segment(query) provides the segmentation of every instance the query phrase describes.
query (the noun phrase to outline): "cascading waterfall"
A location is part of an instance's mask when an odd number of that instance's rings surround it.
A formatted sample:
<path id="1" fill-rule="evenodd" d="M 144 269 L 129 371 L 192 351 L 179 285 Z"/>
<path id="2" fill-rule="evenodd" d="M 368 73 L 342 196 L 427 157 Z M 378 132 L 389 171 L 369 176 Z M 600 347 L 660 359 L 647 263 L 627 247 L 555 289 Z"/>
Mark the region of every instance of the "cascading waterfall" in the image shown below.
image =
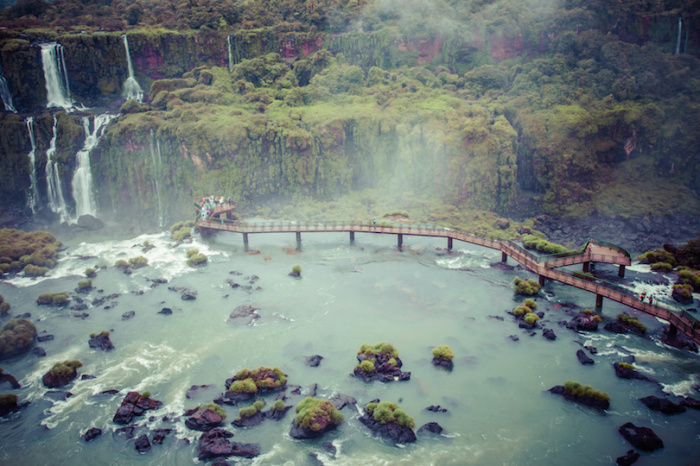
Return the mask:
<path id="1" fill-rule="evenodd" d="M 0 67 L 0 97 L 2 98 L 6 111 L 17 113 L 12 101 L 12 96 L 10 91 L 5 77 L 1 65 Z"/>
<path id="2" fill-rule="evenodd" d="M 47 94 L 47 108 L 54 107 L 61 107 L 68 110 L 73 109 L 73 103 L 70 96 L 70 88 L 66 65 L 62 45 L 55 43 L 41 44 L 41 54 Z"/>
<path id="3" fill-rule="evenodd" d="M 54 115 L 53 135 L 48 149 L 46 153 L 47 157 L 47 162 L 45 170 L 48 190 L 49 206 L 52 212 L 59 214 L 61 222 L 69 221 L 67 206 L 63 195 L 59 170 L 58 163 L 52 159 L 56 153 L 57 131 L 57 117 Z"/>
<path id="4" fill-rule="evenodd" d="M 30 191 L 28 195 L 28 202 L 33 214 L 36 213 L 36 207 L 39 202 L 39 195 L 37 187 L 37 180 L 35 163 L 36 161 L 36 141 L 33 127 L 34 117 L 29 117 L 26 122 L 31 143 L 31 150 L 28 155 L 30 160 L 30 167 L 31 171 L 30 178 Z"/>
<path id="5" fill-rule="evenodd" d="M 90 132 L 90 117 L 84 117 L 82 119 L 86 137 L 83 148 L 77 152 L 76 157 L 77 167 L 73 176 L 72 185 L 72 192 L 76 205 L 75 219 L 87 214 L 97 216 L 97 206 L 94 194 L 93 184 L 90 163 L 90 153 L 97 144 L 104 131 L 107 123 L 113 119 L 116 115 L 102 114 L 94 117 L 93 130 Z"/>
<path id="6" fill-rule="evenodd" d="M 123 97 L 128 100 L 133 99 L 142 102 L 143 96 L 143 91 L 134 76 L 133 64 L 131 59 L 127 35 L 122 35 L 124 45 L 127 59 L 129 76 L 123 85 Z"/>
<path id="7" fill-rule="evenodd" d="M 231 73 L 233 68 L 234 63 L 233 58 L 233 51 L 234 39 L 233 35 L 229 35 L 227 38 L 228 48 L 228 67 L 229 73 Z"/>
<path id="8" fill-rule="evenodd" d="M 152 162 L 153 172 L 152 178 L 154 187 L 154 192 L 158 202 L 158 214 L 159 222 L 158 224 L 162 229 L 164 220 L 162 204 L 159 183 L 159 179 L 162 168 L 162 160 L 160 146 L 159 142 L 156 138 L 153 130 L 151 130 L 151 139 L 150 150 Z"/>

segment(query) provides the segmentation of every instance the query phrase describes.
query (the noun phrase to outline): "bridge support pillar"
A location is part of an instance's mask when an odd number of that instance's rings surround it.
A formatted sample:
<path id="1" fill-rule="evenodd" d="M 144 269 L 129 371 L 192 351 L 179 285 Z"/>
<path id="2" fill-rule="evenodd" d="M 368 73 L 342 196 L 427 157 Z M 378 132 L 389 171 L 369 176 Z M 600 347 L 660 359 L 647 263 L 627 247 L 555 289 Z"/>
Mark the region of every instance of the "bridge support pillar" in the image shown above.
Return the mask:
<path id="1" fill-rule="evenodd" d="M 355 239 L 355 233 L 354 231 L 350 231 L 349 233 L 350 237 L 350 242 L 353 243 L 354 243 Z"/>
<path id="2" fill-rule="evenodd" d="M 546 277 L 542 275 L 539 275 L 539 284 L 540 286 L 544 286 Z"/>
<path id="3" fill-rule="evenodd" d="M 248 251 L 248 233 L 243 233 L 243 237 L 244 249 L 246 251 Z"/>
<path id="4" fill-rule="evenodd" d="M 397 236 L 398 238 L 397 240 L 398 244 L 398 248 L 400 249 L 402 248 L 403 240 L 403 236 L 402 234 L 398 234 Z"/>
<path id="5" fill-rule="evenodd" d="M 620 265 L 619 267 L 618 276 L 622 278 L 625 276 L 625 265 Z"/>
<path id="6" fill-rule="evenodd" d="M 297 251 L 300 251 L 301 249 L 301 232 L 299 231 L 296 232 L 296 241 L 297 245 L 296 247 Z"/>
<path id="7" fill-rule="evenodd" d="M 450 252 L 452 250 L 453 246 L 453 239 L 452 237 L 448 237 L 447 240 L 447 248 Z"/>
<path id="8" fill-rule="evenodd" d="M 501 260 L 501 262 L 506 263 L 507 261 L 507 256 L 506 252 L 502 251 Z"/>
<path id="9" fill-rule="evenodd" d="M 678 332 L 678 328 L 676 325 L 672 324 L 670 324 L 669 327 L 668 335 L 671 337 L 675 337 L 676 336 Z"/>
<path id="10" fill-rule="evenodd" d="M 588 273 L 590 269 L 590 262 L 584 262 L 583 265 L 583 272 Z"/>
<path id="11" fill-rule="evenodd" d="M 596 294 L 596 300 L 595 304 L 596 308 L 602 308 L 603 302 L 603 296 L 598 294 Z"/>

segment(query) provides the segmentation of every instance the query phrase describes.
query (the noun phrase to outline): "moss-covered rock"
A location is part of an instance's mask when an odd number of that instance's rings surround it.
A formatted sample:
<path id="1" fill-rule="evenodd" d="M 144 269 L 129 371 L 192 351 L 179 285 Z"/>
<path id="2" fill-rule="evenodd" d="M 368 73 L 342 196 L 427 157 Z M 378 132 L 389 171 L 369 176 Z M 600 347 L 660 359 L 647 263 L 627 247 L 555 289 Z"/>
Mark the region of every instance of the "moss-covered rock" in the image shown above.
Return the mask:
<path id="1" fill-rule="evenodd" d="M 541 287 L 538 282 L 528 279 L 524 280 L 517 277 L 514 280 L 514 285 L 515 293 L 519 295 L 528 296 L 534 296 L 538 294 Z"/>
<path id="2" fill-rule="evenodd" d="M 10 319 L 0 330 L 0 359 L 8 357 L 25 352 L 31 347 L 35 340 L 37 333 L 36 328 L 33 323 L 25 319 Z"/>
<path id="3" fill-rule="evenodd" d="M 252 398 L 256 395 L 262 395 L 280 391 L 286 389 L 287 378 L 286 374 L 278 367 L 271 368 L 264 366 L 254 370 L 242 369 L 236 375 L 226 380 L 225 384 L 227 391 L 224 397 L 236 401 L 244 401 Z"/>
<path id="4" fill-rule="evenodd" d="M 396 444 L 402 444 L 416 442 L 416 437 L 414 432 L 415 422 L 413 418 L 403 411 L 397 404 L 386 401 L 374 400 L 366 405 L 364 409 L 364 413 L 359 419 L 363 424 L 371 429 L 375 434 L 379 435 Z"/>
<path id="5" fill-rule="evenodd" d="M 588 385 L 581 385 L 580 383 L 572 381 L 568 381 L 562 386 L 558 386 L 552 387 L 549 391 L 553 393 L 561 395 L 568 400 L 599 409 L 604 410 L 609 408 L 610 397 L 607 393 L 599 391 Z"/>
<path id="6" fill-rule="evenodd" d="M 57 292 L 55 293 L 43 293 L 37 297 L 36 303 L 40 305 L 48 305 L 63 306 L 67 304 L 70 299 L 68 293 L 64 292 Z"/>
<path id="7" fill-rule="evenodd" d="M 386 382 L 410 380 L 411 372 L 402 372 L 401 368 L 403 364 L 398 355 L 399 351 L 390 343 L 381 342 L 375 345 L 363 344 L 357 354 L 358 363 L 355 367 L 353 373 L 355 376 L 367 382 L 374 380 Z"/>
<path id="8" fill-rule="evenodd" d="M 49 388 L 58 388 L 66 385 L 76 378 L 77 378 L 77 369 L 82 367 L 82 362 L 78 360 L 67 360 L 61 363 L 57 363 L 42 377 L 42 381 L 45 386 Z"/>
<path id="9" fill-rule="evenodd" d="M 330 401 L 311 397 L 307 397 L 295 407 L 296 415 L 292 423 L 292 427 L 290 431 L 290 436 L 297 439 L 305 439 L 316 438 L 333 429 L 334 429 L 344 421 L 344 416 L 333 405 Z"/>

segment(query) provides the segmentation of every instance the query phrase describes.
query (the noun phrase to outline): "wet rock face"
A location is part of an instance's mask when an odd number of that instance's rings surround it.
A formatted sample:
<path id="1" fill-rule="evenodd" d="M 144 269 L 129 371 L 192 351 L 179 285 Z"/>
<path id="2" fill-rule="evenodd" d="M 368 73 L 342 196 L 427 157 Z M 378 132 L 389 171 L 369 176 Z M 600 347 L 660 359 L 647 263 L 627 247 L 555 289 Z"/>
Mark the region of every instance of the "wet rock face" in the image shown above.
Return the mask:
<path id="1" fill-rule="evenodd" d="M 185 422 L 187 427 L 193 430 L 204 431 L 208 431 L 220 425 L 223 421 L 223 417 L 217 413 L 212 409 L 199 409 L 191 415 Z"/>
<path id="2" fill-rule="evenodd" d="M 640 450 L 651 452 L 664 447 L 663 441 L 658 437 L 652 429 L 645 427 L 639 427 L 630 422 L 620 426 L 619 430 L 620 434 L 636 448 Z"/>
<path id="3" fill-rule="evenodd" d="M 645 404 L 650 410 L 661 412 L 667 415 L 673 415 L 683 413 L 686 411 L 686 407 L 681 404 L 677 404 L 670 401 L 664 398 L 660 398 L 655 396 L 647 396 L 638 400 Z"/>
<path id="4" fill-rule="evenodd" d="M 260 445 L 252 443 L 239 443 L 229 441 L 235 434 L 220 428 L 215 428 L 201 435 L 198 445 L 198 459 L 202 461 L 233 456 L 248 458 L 254 458 L 260 454 Z"/>
<path id="5" fill-rule="evenodd" d="M 374 416 L 370 413 L 366 413 L 359 418 L 360 422 L 369 428 L 374 434 L 382 437 L 395 444 L 403 444 L 416 442 L 417 439 L 415 434 L 412 429 L 392 422 L 388 422 L 384 424 L 374 419 Z"/>
<path id="6" fill-rule="evenodd" d="M 162 406 L 162 402 L 157 400 L 142 397 L 138 392 L 131 391 L 133 392 L 128 392 L 117 411 L 113 419 L 113 422 L 124 425 L 131 423 L 134 417 L 142 415 L 145 411 L 158 409 Z"/>
<path id="7" fill-rule="evenodd" d="M 89 347 L 95 349 L 100 349 L 106 351 L 114 349 L 114 345 L 112 343 L 110 339 L 110 335 L 105 333 L 100 334 L 91 336 L 89 342 Z"/>

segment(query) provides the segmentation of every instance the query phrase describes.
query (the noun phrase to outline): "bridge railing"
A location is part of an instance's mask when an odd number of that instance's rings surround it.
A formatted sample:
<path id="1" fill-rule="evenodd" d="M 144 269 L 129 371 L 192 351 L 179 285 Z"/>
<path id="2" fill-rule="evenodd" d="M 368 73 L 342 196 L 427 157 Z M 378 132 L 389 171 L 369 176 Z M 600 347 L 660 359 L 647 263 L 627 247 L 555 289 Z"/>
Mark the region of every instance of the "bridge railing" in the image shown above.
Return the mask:
<path id="1" fill-rule="evenodd" d="M 600 240 L 596 238 L 592 238 L 590 241 L 600 246 L 606 247 L 615 250 L 619 252 L 631 260 L 631 253 L 623 247 L 603 240 Z"/>

